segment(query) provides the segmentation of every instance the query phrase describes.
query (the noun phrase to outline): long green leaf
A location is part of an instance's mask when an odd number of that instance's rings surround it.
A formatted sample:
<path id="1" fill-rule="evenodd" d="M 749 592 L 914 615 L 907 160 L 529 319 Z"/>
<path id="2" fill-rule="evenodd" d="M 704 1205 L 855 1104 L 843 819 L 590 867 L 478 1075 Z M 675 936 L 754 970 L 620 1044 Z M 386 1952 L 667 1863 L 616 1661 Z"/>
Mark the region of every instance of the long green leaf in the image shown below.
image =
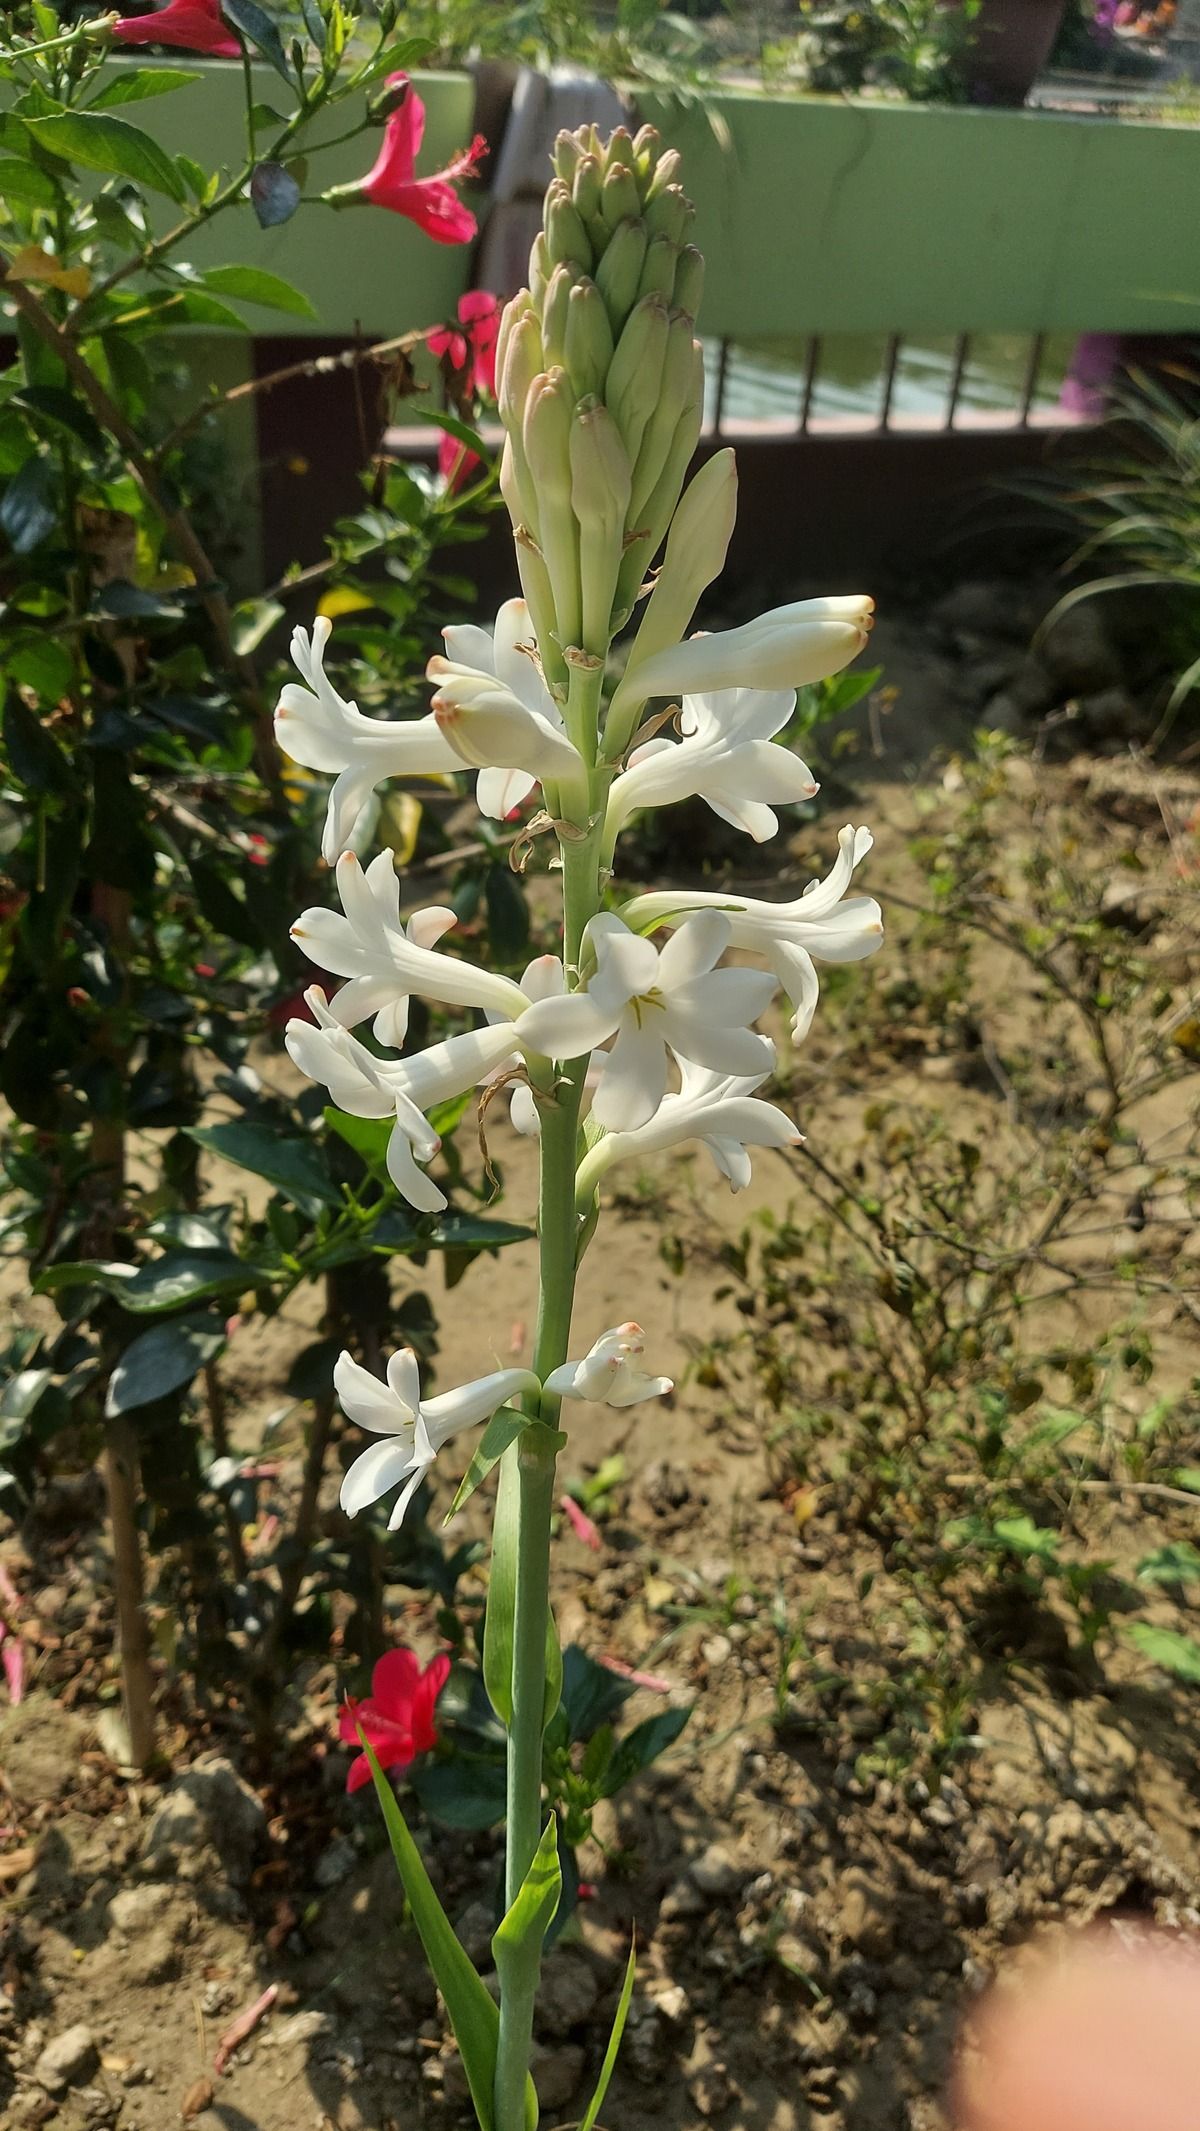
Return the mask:
<path id="1" fill-rule="evenodd" d="M 153 137 L 123 120 L 102 113 L 74 111 L 23 120 L 34 140 L 69 161 L 107 173 L 121 175 L 183 204 L 187 187 L 172 160 Z"/>
<path id="2" fill-rule="evenodd" d="M 203 78 L 198 70 L 156 66 L 147 68 L 123 69 L 115 79 L 108 81 L 96 96 L 90 99 L 88 109 L 95 111 L 107 110 L 131 102 L 154 98 L 191 85 Z"/>
<path id="3" fill-rule="evenodd" d="M 531 1423 L 529 1418 L 510 1405 L 499 1409 L 487 1425 L 443 1522 L 443 1528 L 450 1523 L 508 1448 Z"/>
<path id="4" fill-rule="evenodd" d="M 558 1906 L 563 1886 L 558 1851 L 558 1831 L 555 1816 L 551 1815 L 525 1879 L 492 1938 L 492 1951 L 503 1994 L 518 1988 L 531 1960 L 535 1959 Z"/>
<path id="5" fill-rule="evenodd" d="M 578 2131 L 593 2131 L 606 2095 L 616 2063 L 631 2003 L 636 1971 L 636 1942 L 631 1947 L 621 1994 L 615 2014 L 613 2026 L 595 2090 L 584 2116 L 578 2127 Z"/>
<path id="6" fill-rule="evenodd" d="M 499 2027 L 499 2011 L 454 1932 L 431 1883 L 392 1790 L 361 1727 L 358 1738 L 369 1763 L 396 1865 L 427 1958 L 445 2003 L 464 2066 L 481 2131 L 493 2131 L 493 2096 Z"/>
<path id="7" fill-rule="evenodd" d="M 319 316 L 308 296 L 278 275 L 256 266 L 231 264 L 205 269 L 200 277 L 205 287 L 221 295 L 314 320 Z"/>

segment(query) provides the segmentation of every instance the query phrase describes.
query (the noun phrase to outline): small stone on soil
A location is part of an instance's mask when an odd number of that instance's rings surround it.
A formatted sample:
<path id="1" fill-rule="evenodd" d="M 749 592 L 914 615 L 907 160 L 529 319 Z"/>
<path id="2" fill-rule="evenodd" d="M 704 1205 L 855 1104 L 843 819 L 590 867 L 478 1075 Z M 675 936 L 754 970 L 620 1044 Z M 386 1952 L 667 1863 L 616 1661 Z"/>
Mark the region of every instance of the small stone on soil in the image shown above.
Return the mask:
<path id="1" fill-rule="evenodd" d="M 58 2095 L 88 2079 L 98 2064 L 98 2052 L 92 2031 L 84 2024 L 77 2024 L 58 2035 L 43 2050 L 34 2067 L 34 2079 L 51 2094 Z"/>

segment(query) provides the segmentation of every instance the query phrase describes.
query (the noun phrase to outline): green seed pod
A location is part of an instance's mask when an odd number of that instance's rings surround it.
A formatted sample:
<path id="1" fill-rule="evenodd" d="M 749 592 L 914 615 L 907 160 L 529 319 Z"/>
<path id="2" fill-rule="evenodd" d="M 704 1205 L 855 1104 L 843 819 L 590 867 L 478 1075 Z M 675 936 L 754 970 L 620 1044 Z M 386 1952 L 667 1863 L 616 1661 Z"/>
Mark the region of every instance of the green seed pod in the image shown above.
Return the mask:
<path id="1" fill-rule="evenodd" d="M 694 215 L 694 210 L 680 186 L 670 185 L 650 202 L 645 213 L 646 226 L 652 236 L 665 236 L 678 246 L 683 244 L 686 231 Z"/>
<path id="2" fill-rule="evenodd" d="M 610 167 L 605 177 L 602 190 L 601 211 L 604 222 L 610 230 L 615 231 L 622 221 L 640 216 L 641 204 L 637 183 L 632 170 L 623 164 L 619 163 Z"/>
<path id="3" fill-rule="evenodd" d="M 679 250 L 675 243 L 666 235 L 652 237 L 648 245 L 638 288 L 639 299 L 651 295 L 658 295 L 669 304 L 673 301 Z"/>
<path id="4" fill-rule="evenodd" d="M 590 218 L 599 214 L 603 179 L 602 167 L 598 158 L 588 154 L 581 157 L 576 167 L 572 185 L 572 197 L 578 213 L 586 225 Z"/>
<path id="5" fill-rule="evenodd" d="M 669 337 L 669 313 L 661 299 L 653 295 L 637 303 L 619 338 L 607 378 L 605 399 L 621 430 L 631 461 L 636 459 L 646 427 L 659 401 L 660 385 Z"/>
<path id="6" fill-rule="evenodd" d="M 547 257 L 552 266 L 573 262 L 580 271 L 591 272 L 593 264 L 593 251 L 582 222 L 566 186 L 553 180 L 546 196 L 544 217 Z"/>
<path id="7" fill-rule="evenodd" d="M 647 247 L 646 229 L 640 219 L 630 219 L 620 224 L 613 234 L 596 270 L 596 283 L 604 299 L 614 337 L 619 335 L 638 297 L 639 283 Z"/>
<path id="8" fill-rule="evenodd" d="M 694 245 L 686 245 L 679 254 L 672 296 L 673 307 L 686 314 L 694 321 L 698 315 L 704 287 L 705 265 L 703 256 Z"/>
<path id="9" fill-rule="evenodd" d="M 569 294 L 565 334 L 565 366 L 576 394 L 581 398 L 589 394 L 602 394 L 614 351 L 614 341 L 604 302 L 595 284 L 586 278 L 576 283 Z"/>

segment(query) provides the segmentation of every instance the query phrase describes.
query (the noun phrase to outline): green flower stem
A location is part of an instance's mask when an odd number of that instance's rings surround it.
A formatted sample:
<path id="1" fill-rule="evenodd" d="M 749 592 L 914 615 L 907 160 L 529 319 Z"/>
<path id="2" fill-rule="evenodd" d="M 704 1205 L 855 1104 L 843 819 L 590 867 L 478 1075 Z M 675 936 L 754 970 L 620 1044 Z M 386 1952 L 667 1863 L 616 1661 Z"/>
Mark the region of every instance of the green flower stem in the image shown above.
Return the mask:
<path id="1" fill-rule="evenodd" d="M 515 1900 L 533 1860 L 542 1830 L 542 1764 L 549 1599 L 550 1528 L 555 1492 L 556 1452 L 538 1429 L 522 1435 L 517 1454 L 519 1497 L 516 1582 L 513 1629 L 513 1710 L 508 1742 L 506 1848 L 506 1905 Z M 575 1181 L 580 1109 L 587 1058 L 569 1061 L 540 1102 L 539 1308 L 533 1370 L 542 1381 L 567 1358 L 577 1265 Z M 524 2131 L 526 2086 L 542 1948 L 531 1942 L 514 1980 L 502 1994 L 494 2101 L 495 2131 Z M 564 956 L 569 984 L 578 967 L 584 928 L 599 906 L 600 821 L 572 824 L 584 833 L 561 839 L 564 888 Z M 595 733 L 602 680 L 600 668 L 571 670 L 571 707 L 578 729 Z M 558 1421 L 558 1400 L 542 1395 L 539 1416 L 553 1429 Z"/>

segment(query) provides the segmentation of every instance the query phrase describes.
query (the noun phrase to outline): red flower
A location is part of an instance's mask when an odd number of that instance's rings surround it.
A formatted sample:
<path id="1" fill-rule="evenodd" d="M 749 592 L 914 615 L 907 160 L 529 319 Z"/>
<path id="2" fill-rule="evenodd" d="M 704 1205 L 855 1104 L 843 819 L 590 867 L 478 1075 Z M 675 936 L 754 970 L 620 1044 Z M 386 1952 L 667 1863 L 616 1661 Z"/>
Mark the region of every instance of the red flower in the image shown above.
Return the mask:
<path id="1" fill-rule="evenodd" d="M 222 57 L 240 59 L 242 47 L 221 17 L 219 0 L 169 0 L 169 4 L 159 12 L 137 17 L 122 18 L 113 25 L 112 35 L 118 40 L 129 44 L 152 43 L 182 48 Z"/>
<path id="2" fill-rule="evenodd" d="M 360 1726 L 383 1769 L 403 1768 L 436 1744 L 434 1706 L 450 1671 L 450 1657 L 444 1653 L 434 1657 L 423 1673 L 416 1653 L 403 1645 L 386 1653 L 373 1668 L 371 1697 L 360 1701 L 348 1699 L 339 1713 L 339 1738 L 346 1744 L 357 1745 Z M 348 1771 L 346 1791 L 353 1792 L 373 1780 L 366 1755 L 360 1752 Z"/>
<path id="3" fill-rule="evenodd" d="M 438 462 L 439 471 L 450 494 L 457 494 L 482 464 L 477 454 L 450 432 L 443 431 L 440 436 Z"/>
<path id="4" fill-rule="evenodd" d="M 454 370 L 466 373 L 466 388 L 473 395 L 485 394 L 494 398 L 496 393 L 496 350 L 500 310 L 499 299 L 490 291 L 472 288 L 459 300 L 457 317 L 465 332 L 444 327 L 427 335 L 427 345 L 434 356 L 447 356 Z"/>
<path id="5" fill-rule="evenodd" d="M 424 134 L 425 106 L 403 72 L 388 76 L 388 88 L 405 90 L 402 100 L 387 121 L 383 144 L 373 167 L 358 189 L 373 202 L 408 217 L 437 242 L 465 243 L 476 235 L 477 221 L 455 192 L 455 183 L 474 175 L 487 143 L 478 135 L 469 148 L 456 155 L 442 172 L 420 180 L 414 176 L 415 162 Z"/>

